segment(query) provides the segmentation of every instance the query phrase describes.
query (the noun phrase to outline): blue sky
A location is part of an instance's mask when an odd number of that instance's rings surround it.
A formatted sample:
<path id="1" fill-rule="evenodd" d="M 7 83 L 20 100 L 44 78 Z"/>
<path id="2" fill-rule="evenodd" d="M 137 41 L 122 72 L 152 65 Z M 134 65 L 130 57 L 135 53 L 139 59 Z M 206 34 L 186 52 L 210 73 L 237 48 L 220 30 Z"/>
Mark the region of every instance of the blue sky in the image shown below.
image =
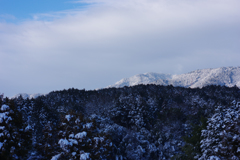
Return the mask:
<path id="1" fill-rule="evenodd" d="M 225 67 L 230 66 L 239 66 L 240 52 L 240 0 L 234 0 L 154 0 L 81 0 L 82 3 L 71 3 L 71 1 L 55 0 L 48 1 L 44 0 L 14 0 L 0 0 L 0 92 L 10 97 L 19 93 L 47 93 L 51 91 L 71 88 L 88 89 L 102 88 L 112 84 L 123 78 L 129 77 L 137 74 L 149 72 L 176 74 L 186 73 L 197 69 Z"/>
<path id="2" fill-rule="evenodd" d="M 23 1 L 17 0 L 0 0 L 0 20 L 8 22 L 14 22 L 12 23 L 20 22 L 34 18 L 34 15 L 39 14 L 50 13 L 68 10 L 79 9 L 86 7 L 88 5 L 85 3 L 74 3 L 74 0 L 21 0 Z"/>

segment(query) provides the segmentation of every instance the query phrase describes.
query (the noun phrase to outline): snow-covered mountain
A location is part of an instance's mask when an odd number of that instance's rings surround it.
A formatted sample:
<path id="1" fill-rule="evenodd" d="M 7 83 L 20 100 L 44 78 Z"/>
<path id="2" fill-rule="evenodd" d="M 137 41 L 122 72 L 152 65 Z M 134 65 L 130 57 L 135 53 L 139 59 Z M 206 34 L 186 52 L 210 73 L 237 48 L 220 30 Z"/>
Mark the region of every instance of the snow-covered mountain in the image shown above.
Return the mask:
<path id="1" fill-rule="evenodd" d="M 129 78 L 125 78 L 120 80 L 120 81 L 117 82 L 113 85 L 107 86 L 110 87 L 117 87 L 132 86 L 140 84 L 150 84 L 157 81 L 162 80 L 167 80 L 172 78 L 172 75 L 168 74 L 152 73 L 143 73 L 145 74 L 140 74 L 133 76 Z"/>
<path id="2" fill-rule="evenodd" d="M 17 94 L 10 98 L 16 98 L 20 96 L 20 95 L 24 98 L 22 99 L 27 99 L 27 98 L 31 99 L 32 98 L 36 98 L 43 95 L 47 95 L 45 94 L 38 93 L 32 94 L 22 93 L 18 93 L 20 94 Z"/>
<path id="3" fill-rule="evenodd" d="M 136 75 L 132 77 L 128 78 L 125 78 L 108 87 L 115 87 L 132 86 L 140 84 L 150 84 L 167 85 L 180 86 L 184 87 L 197 88 L 197 87 L 201 88 L 208 85 L 224 85 L 230 87 L 234 86 L 235 85 L 239 87 L 240 87 L 240 67 L 220 67 L 222 68 L 208 69 L 204 69 L 193 71 L 189 73 L 178 75 L 163 74 L 155 73 L 147 73 Z"/>

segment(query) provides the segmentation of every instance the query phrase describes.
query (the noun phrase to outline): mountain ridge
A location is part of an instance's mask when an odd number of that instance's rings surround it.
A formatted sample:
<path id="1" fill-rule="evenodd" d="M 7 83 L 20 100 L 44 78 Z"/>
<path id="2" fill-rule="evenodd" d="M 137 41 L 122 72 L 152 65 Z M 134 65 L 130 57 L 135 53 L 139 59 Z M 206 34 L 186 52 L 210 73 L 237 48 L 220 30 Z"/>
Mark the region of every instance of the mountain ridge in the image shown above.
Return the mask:
<path id="1" fill-rule="evenodd" d="M 218 85 L 230 87 L 236 86 L 240 87 L 240 67 L 222 67 L 218 68 L 214 68 L 200 69 L 183 74 L 177 75 L 166 74 L 160 73 L 155 73 L 151 72 L 142 74 L 135 75 L 131 77 L 122 79 L 114 84 L 107 87 L 107 88 L 112 87 L 118 87 L 116 88 L 127 86 L 132 86 L 142 84 L 150 84 L 165 85 L 169 85 L 185 87 L 196 88 L 201 88 L 208 85 Z"/>
<path id="2" fill-rule="evenodd" d="M 138 74 L 128 78 L 124 78 L 116 82 L 115 84 L 107 86 L 106 88 L 110 88 L 114 87 L 118 88 L 126 86 L 133 86 L 141 84 L 147 85 L 148 84 L 165 85 L 170 85 L 184 87 L 189 88 L 187 87 L 194 88 L 201 88 L 208 85 L 219 85 L 224 86 L 231 87 L 235 86 L 240 87 L 240 66 L 236 67 L 228 67 L 212 68 L 200 69 L 186 73 L 178 75 L 174 75 L 162 73 L 146 72 L 148 73 Z M 44 94 L 40 93 L 30 94 L 24 93 L 20 93 L 10 97 L 12 98 L 16 98 L 20 96 L 20 95 L 25 99 L 37 98 L 38 96 L 47 95 L 48 93 Z"/>

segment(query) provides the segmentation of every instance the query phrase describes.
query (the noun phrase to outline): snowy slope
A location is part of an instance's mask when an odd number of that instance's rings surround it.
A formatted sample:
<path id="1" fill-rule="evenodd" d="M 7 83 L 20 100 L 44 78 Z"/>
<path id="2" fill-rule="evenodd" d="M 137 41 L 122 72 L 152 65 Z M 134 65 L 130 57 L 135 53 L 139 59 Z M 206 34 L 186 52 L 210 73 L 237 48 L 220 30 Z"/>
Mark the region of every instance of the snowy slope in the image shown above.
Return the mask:
<path id="1" fill-rule="evenodd" d="M 170 79 L 169 84 L 171 84 L 174 86 L 179 86 L 195 88 L 198 87 L 200 88 L 209 85 L 224 85 L 230 87 L 236 85 L 240 87 L 240 67 L 221 67 L 223 68 L 210 69 L 206 69 L 198 70 L 185 74 L 177 75 L 173 76 L 171 80 Z M 156 83 L 154 84 L 159 84 L 157 83 Z"/>
<path id="2" fill-rule="evenodd" d="M 152 84 L 165 85 L 169 85 L 187 87 L 195 88 L 199 87 L 200 88 L 209 85 L 224 85 L 230 87 L 234 86 L 235 85 L 239 87 L 240 87 L 240 67 L 221 67 L 223 68 L 209 69 L 205 69 L 193 71 L 189 73 L 178 75 L 161 74 L 157 73 L 148 73 L 136 75 L 132 77 L 123 79 L 112 85 L 108 87 L 115 87 L 132 86 L 140 84 Z"/>
<path id="3" fill-rule="evenodd" d="M 162 80 L 171 79 L 172 77 L 172 75 L 168 74 L 152 73 L 143 73 L 145 74 L 140 74 L 133 76 L 129 78 L 125 78 L 117 82 L 113 85 L 107 86 L 110 87 L 117 87 L 132 86 L 140 84 L 150 84 L 158 80 Z"/>

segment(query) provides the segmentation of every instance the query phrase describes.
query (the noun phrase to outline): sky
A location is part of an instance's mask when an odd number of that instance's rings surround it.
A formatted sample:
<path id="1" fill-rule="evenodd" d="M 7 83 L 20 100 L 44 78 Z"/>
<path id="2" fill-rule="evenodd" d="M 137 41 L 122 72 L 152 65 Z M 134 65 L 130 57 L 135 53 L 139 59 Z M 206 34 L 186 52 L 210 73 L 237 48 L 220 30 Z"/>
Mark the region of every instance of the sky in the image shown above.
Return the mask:
<path id="1" fill-rule="evenodd" d="M 234 0 L 129 0 L 83 0 L 79 1 L 71 0 L 24 0 L 20 1 L 12 0 L 0 0 L 0 92 L 9 97 L 19 93 L 46 93 L 56 90 L 74 88 L 90 90 L 105 87 L 114 83 L 121 79 L 142 73 L 151 72 L 175 74 L 186 73 L 197 69 L 239 66 L 240 52 L 240 0 Z"/>

